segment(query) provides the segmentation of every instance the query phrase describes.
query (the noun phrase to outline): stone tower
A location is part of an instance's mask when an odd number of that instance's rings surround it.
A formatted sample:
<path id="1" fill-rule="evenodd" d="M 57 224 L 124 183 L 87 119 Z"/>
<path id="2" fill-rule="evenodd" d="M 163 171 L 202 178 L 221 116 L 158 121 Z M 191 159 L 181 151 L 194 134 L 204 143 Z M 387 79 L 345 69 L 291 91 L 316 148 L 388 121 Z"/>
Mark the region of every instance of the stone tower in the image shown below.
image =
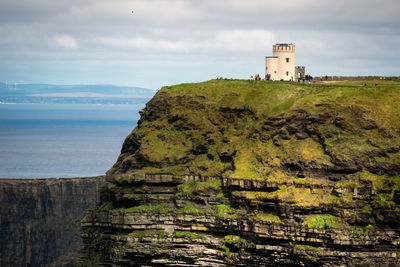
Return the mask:
<path id="1" fill-rule="evenodd" d="M 282 80 L 287 81 L 292 81 L 296 80 L 295 71 L 295 46 L 291 43 L 289 44 L 275 44 L 273 47 L 273 57 L 266 57 L 266 66 L 265 71 L 266 75 L 269 75 L 270 79 L 276 81 Z"/>

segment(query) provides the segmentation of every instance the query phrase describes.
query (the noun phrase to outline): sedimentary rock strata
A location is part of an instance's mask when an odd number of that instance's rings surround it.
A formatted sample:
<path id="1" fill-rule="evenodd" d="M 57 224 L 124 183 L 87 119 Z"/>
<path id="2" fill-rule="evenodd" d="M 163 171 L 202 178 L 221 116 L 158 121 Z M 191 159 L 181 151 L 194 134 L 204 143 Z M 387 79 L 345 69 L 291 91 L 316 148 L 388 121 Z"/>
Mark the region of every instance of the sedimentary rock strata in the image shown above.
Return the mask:
<path id="1" fill-rule="evenodd" d="M 399 83 L 391 81 L 384 88 L 364 87 L 356 83 L 320 85 L 303 85 L 291 83 L 263 83 L 251 81 L 222 81 L 166 87 L 159 91 L 142 112 L 138 125 L 126 139 L 117 162 L 107 174 L 108 185 L 101 190 L 101 202 L 89 210 L 82 222 L 84 245 L 81 261 L 82 265 L 117 266 L 302 266 L 306 265 L 343 266 L 399 265 L 400 251 L 400 194 L 400 112 L 396 107 L 400 97 Z"/>

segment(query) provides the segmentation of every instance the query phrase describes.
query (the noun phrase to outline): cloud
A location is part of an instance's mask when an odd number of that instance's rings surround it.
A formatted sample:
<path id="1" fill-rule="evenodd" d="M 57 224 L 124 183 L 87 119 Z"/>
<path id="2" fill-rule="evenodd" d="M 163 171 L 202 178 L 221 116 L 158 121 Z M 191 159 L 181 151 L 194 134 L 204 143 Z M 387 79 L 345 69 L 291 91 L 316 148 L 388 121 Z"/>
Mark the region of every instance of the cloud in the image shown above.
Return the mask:
<path id="1" fill-rule="evenodd" d="M 232 30 L 228 31 L 221 31 L 217 33 L 214 45 L 217 49 L 224 50 L 234 52 L 244 52 L 261 51 L 265 49 L 265 47 L 271 46 L 276 38 L 274 33 L 270 31 L 262 30 Z"/>
<path id="2" fill-rule="evenodd" d="M 264 50 L 266 46 L 271 46 L 273 43 L 276 35 L 272 32 L 264 30 L 226 30 L 217 32 L 214 36 L 199 41 L 193 40 L 179 40 L 155 39 L 140 37 L 128 38 L 105 37 L 93 39 L 93 42 L 98 45 L 112 47 L 122 49 L 143 50 L 147 51 L 160 52 L 194 53 L 201 52 L 216 53 L 217 51 L 220 53 L 239 52 L 243 53 Z"/>
<path id="3" fill-rule="evenodd" d="M 107 46 L 115 48 L 124 49 L 146 50 L 172 52 L 189 52 L 190 44 L 183 41 L 157 40 L 149 38 L 139 37 L 134 38 L 112 37 L 100 37 L 102 38 L 97 38 L 93 40 L 95 44 Z"/>
<path id="4" fill-rule="evenodd" d="M 180 82 L 182 78 L 195 80 L 223 75 L 229 77 L 242 77 L 263 71 L 264 57 L 272 54 L 272 44 L 293 42 L 296 46 L 296 63 L 303 65 L 312 72 L 334 73 L 356 71 L 354 63 L 367 66 L 372 74 L 376 72 L 394 74 L 400 67 L 400 20 L 398 14 L 400 0 L 301 0 L 287 0 L 283 1 L 269 0 L 201 0 L 73 0 L 65 1 L 43 0 L 0 0 L 0 79 L 30 80 L 26 75 L 45 82 L 50 79 L 58 83 L 102 82 L 111 83 L 139 84 L 144 87 L 155 87 L 167 83 Z M 18 66 L 28 66 L 32 71 L 21 71 Z"/>
<path id="5" fill-rule="evenodd" d="M 62 35 L 57 35 L 53 37 L 54 43 L 58 46 L 65 49 L 77 49 L 78 47 L 78 43 L 72 36 L 64 34 Z"/>

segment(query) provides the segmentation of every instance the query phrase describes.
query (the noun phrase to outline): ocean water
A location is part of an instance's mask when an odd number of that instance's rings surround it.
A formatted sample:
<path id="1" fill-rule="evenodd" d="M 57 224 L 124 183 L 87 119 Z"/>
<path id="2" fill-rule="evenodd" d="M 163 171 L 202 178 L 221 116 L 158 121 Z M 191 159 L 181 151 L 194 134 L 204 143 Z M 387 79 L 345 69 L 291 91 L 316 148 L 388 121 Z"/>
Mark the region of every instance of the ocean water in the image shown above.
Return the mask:
<path id="1" fill-rule="evenodd" d="M 53 104 L 49 103 L 35 104 L 28 103 L 16 104 L 0 104 L 0 178 L 50 178 L 85 177 L 103 175 L 116 161 L 125 138 L 135 127 L 139 118 L 138 111 L 144 107 L 144 102 L 135 104 L 106 104 L 102 105 L 90 104 Z"/>

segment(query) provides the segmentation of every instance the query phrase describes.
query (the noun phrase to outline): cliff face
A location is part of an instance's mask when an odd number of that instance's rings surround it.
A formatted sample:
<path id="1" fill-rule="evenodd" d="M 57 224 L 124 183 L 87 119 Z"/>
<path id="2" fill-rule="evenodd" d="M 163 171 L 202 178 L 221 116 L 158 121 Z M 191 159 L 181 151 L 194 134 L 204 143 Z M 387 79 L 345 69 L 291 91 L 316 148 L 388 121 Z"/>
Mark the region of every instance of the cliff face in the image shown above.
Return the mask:
<path id="1" fill-rule="evenodd" d="M 308 85 L 246 81 L 210 81 L 203 83 L 166 87 L 159 91 L 142 112 L 138 126 L 126 139 L 117 162 L 107 175 L 109 186 L 101 191 L 101 203 L 89 210 L 83 221 L 84 256 L 83 265 L 98 264 L 108 266 L 231 266 L 324 265 L 328 266 L 353 265 L 399 265 L 400 251 L 400 110 L 396 107 L 400 97 L 400 86 L 397 81 L 385 82 L 381 87 L 365 86 L 361 82 Z"/>
<path id="2" fill-rule="evenodd" d="M 79 248 L 81 243 L 80 232 L 80 221 L 83 217 L 86 209 L 98 202 L 99 198 L 98 192 L 99 186 L 105 183 L 105 177 L 97 177 L 93 178 L 55 179 L 0 179 L 0 221 L 1 225 L 0 240 L 0 266 L 41 266 L 41 264 L 48 264 L 55 260 L 58 256 L 66 254 Z"/>

